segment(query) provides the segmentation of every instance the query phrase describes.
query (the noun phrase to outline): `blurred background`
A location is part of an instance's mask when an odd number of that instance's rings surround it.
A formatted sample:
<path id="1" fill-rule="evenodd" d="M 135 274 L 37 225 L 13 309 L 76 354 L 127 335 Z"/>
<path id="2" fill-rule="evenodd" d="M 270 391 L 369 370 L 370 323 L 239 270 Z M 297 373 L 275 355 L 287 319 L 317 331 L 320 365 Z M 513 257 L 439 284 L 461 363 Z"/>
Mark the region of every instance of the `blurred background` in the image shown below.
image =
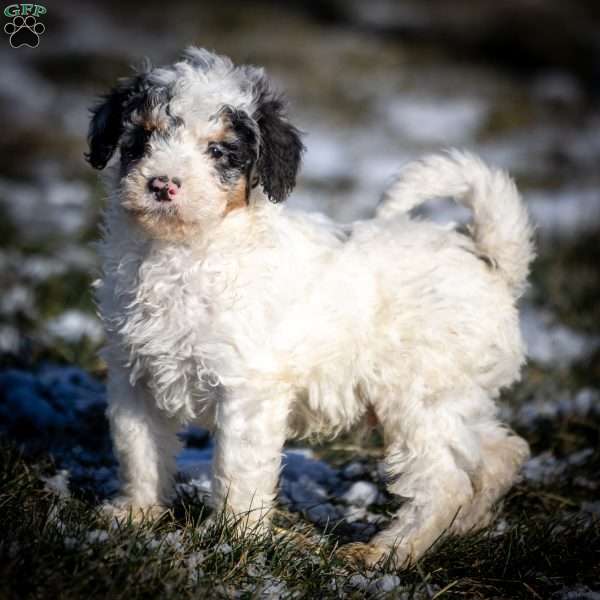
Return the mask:
<path id="1" fill-rule="evenodd" d="M 6 33 L 2 42 L 0 104 L 4 125 L 0 142 L 0 247 L 0 350 L 3 362 L 57 358 L 101 370 L 94 354 L 102 336 L 88 288 L 97 264 L 90 243 L 95 239 L 104 194 L 97 175 L 83 160 L 90 105 L 118 79 L 147 57 L 155 64 L 172 62 L 186 44 L 200 45 L 231 56 L 236 61 L 264 65 L 291 102 L 291 117 L 305 133 L 307 150 L 299 183 L 289 205 L 325 212 L 343 221 L 370 216 L 382 191 L 403 163 L 423 153 L 450 146 L 466 147 L 514 174 L 538 226 L 539 254 L 524 322 L 533 360 L 560 368 L 592 356 L 600 329 L 598 232 L 600 227 L 600 5 L 594 1 L 477 0 L 316 0 L 281 2 L 176 2 L 71 2 L 46 1 L 47 14 L 37 18 L 46 26 L 38 47 L 11 48 Z M 461 219 L 462 213 L 450 205 L 430 207 L 435 219 Z M 589 374 L 599 376 L 597 364 Z"/>
<path id="2" fill-rule="evenodd" d="M 10 48 L 8 34 L 1 38 L 0 135 L 0 357 L 0 428 L 21 441 L 41 438 L 70 425 L 79 437 L 79 465 L 97 464 L 97 480 L 113 482 L 113 463 L 107 458 L 108 474 L 100 475 L 98 459 L 81 451 L 92 439 L 74 419 L 91 414 L 94 432 L 100 431 L 101 407 L 103 367 L 95 355 L 103 337 L 89 289 L 98 268 L 92 244 L 97 237 L 104 193 L 96 173 L 84 161 L 89 108 L 98 96 L 146 56 L 155 64 L 172 62 L 186 45 L 197 44 L 231 56 L 236 61 L 264 65 L 280 88 L 289 94 L 291 119 L 304 131 L 307 150 L 298 186 L 289 205 L 324 212 L 342 221 L 370 216 L 388 182 L 405 162 L 427 152 L 454 145 L 481 154 L 488 162 L 508 169 L 516 179 L 537 226 L 539 255 L 524 304 L 522 325 L 531 355 L 524 382 L 504 398 L 505 417 L 532 442 L 535 453 L 527 473 L 532 486 L 558 475 L 577 505 L 600 512 L 597 496 L 600 351 L 600 243 L 600 2 L 579 0 L 306 0 L 250 2 L 68 1 L 45 0 L 46 14 L 38 18 L 46 26 L 37 48 Z M 431 217 L 443 221 L 465 218 L 454 206 L 441 203 L 427 209 Z M 63 436 L 72 463 L 74 441 Z M 68 365 L 62 371 L 47 365 Z"/>

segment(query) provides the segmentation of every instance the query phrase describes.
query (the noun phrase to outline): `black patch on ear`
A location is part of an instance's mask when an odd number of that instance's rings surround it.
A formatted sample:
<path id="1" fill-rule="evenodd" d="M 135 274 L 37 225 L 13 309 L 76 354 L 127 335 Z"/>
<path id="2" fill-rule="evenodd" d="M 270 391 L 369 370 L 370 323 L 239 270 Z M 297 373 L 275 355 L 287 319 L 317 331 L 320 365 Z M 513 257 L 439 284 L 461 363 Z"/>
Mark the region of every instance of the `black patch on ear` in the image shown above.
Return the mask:
<path id="1" fill-rule="evenodd" d="M 115 87 L 108 93 L 98 105 L 91 110 L 92 116 L 88 132 L 88 139 L 89 151 L 84 156 L 91 166 L 97 169 L 103 169 L 112 156 L 123 132 L 123 114 L 125 106 L 132 92 L 133 84 L 132 80 L 126 80 Z"/>
<path id="2" fill-rule="evenodd" d="M 259 180 L 266 194 L 272 202 L 277 203 L 284 201 L 295 186 L 296 178 L 300 165 L 302 153 L 305 149 L 301 141 L 299 130 L 289 123 L 285 117 L 286 104 L 281 96 L 276 96 L 269 92 L 263 80 L 258 86 L 264 88 L 258 92 L 258 107 L 252 116 L 260 128 L 260 152 L 256 167 Z"/>
<path id="3" fill-rule="evenodd" d="M 146 71 L 134 77 L 121 80 L 107 95 L 103 96 L 101 102 L 95 107 L 91 109 L 92 117 L 88 132 L 88 142 L 90 151 L 84 155 L 86 159 L 95 169 L 103 169 L 114 153 L 125 128 L 125 122 L 130 116 L 133 111 L 145 105 L 149 108 L 159 102 L 164 97 L 164 89 L 158 88 L 153 92 L 148 84 Z M 144 68 L 150 69 L 149 63 Z"/>

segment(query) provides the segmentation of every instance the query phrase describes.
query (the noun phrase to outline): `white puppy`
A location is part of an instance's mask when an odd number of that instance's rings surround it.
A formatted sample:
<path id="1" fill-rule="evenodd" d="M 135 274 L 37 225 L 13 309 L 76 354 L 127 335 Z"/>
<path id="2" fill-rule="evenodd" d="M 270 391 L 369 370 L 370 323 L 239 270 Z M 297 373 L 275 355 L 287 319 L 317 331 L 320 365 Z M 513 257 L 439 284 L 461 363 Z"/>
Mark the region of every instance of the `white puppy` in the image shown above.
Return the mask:
<path id="1" fill-rule="evenodd" d="M 234 66 L 229 59 L 192 47 L 171 67 L 150 69 L 120 82 L 93 111 L 88 161 L 102 169 L 118 147 L 120 159 L 109 174 L 110 201 L 105 217 L 102 243 L 103 275 L 95 290 L 107 335 L 109 417 L 122 477 L 121 510 L 147 511 L 169 503 L 179 444 L 176 431 L 193 422 L 215 434 L 213 505 L 266 523 L 274 500 L 284 442 L 289 437 L 344 432 L 374 412 L 384 433 L 390 492 L 406 499 L 390 525 L 367 544 L 351 545 L 346 553 L 372 564 L 391 551 L 399 564 L 416 560 L 445 532 L 462 533 L 488 524 L 494 502 L 511 487 L 529 446 L 499 423 L 494 398 L 517 378 L 524 360 L 516 303 L 524 287 L 533 250 L 527 215 L 512 180 L 468 154 L 453 152 L 410 164 L 388 192 L 374 219 L 342 228 L 322 216 L 292 212 L 279 204 L 294 186 L 303 147 L 297 130 L 285 120 L 283 101 L 272 93 L 262 69 Z M 468 233 L 409 218 L 408 210 L 426 200 L 450 195 L 473 210 L 474 220 Z"/>

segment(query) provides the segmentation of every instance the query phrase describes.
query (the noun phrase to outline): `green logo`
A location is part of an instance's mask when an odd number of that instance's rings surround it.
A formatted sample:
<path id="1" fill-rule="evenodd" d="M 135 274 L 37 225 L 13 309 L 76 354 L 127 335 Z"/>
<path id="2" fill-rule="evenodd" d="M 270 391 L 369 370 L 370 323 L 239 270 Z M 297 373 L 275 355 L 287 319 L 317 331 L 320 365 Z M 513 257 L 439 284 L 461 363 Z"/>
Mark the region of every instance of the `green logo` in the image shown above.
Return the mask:
<path id="1" fill-rule="evenodd" d="M 4 32 L 9 35 L 9 40 L 11 47 L 16 48 L 23 46 L 34 48 L 39 45 L 39 37 L 45 32 L 45 25 L 39 21 L 38 17 L 47 13 L 45 6 L 37 4 L 21 3 L 23 4 L 12 4 L 5 7 L 4 11 L 4 15 L 12 20 L 4 25 Z"/>
<path id="2" fill-rule="evenodd" d="M 46 14 L 47 10 L 43 5 L 31 4 L 14 4 L 7 6 L 4 10 L 4 15 L 10 18 L 18 16 L 24 16 L 31 15 L 37 18 L 37 17 L 41 15 Z"/>

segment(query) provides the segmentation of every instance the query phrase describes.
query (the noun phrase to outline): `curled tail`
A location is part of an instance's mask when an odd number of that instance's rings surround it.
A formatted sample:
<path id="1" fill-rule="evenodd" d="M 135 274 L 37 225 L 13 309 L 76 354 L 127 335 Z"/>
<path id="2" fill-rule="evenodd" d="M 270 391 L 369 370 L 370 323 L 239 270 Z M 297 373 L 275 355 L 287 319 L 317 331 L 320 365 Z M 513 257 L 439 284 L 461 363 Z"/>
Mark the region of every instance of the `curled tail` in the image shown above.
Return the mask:
<path id="1" fill-rule="evenodd" d="M 533 232 L 527 213 L 513 180 L 503 171 L 489 168 L 478 158 L 466 152 L 452 150 L 444 154 L 428 156 L 405 167 L 398 178 L 386 192 L 376 214 L 379 219 L 391 219 L 400 213 L 405 213 L 428 200 L 450 197 L 472 210 L 473 222 L 470 229 L 477 248 L 502 274 L 507 283 L 517 297 L 524 291 L 530 263 L 534 257 Z"/>

